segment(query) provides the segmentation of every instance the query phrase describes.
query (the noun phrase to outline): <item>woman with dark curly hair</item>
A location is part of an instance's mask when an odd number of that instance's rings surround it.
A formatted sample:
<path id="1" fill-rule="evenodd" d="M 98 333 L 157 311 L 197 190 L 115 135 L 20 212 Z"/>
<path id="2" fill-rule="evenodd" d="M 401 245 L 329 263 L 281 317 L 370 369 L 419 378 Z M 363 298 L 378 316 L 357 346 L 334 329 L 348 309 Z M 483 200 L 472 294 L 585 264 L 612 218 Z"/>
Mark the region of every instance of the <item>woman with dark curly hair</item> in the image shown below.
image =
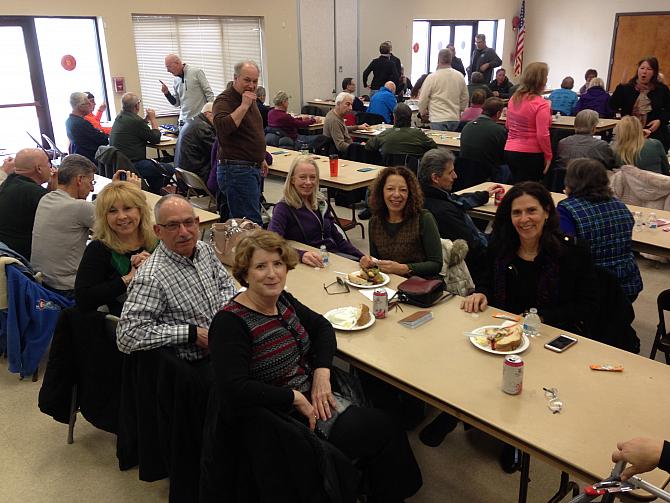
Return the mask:
<path id="1" fill-rule="evenodd" d="M 663 145 L 666 151 L 670 148 L 670 130 L 667 125 L 670 118 L 670 89 L 658 80 L 659 66 L 657 58 L 652 56 L 647 56 L 639 61 L 636 75 L 630 81 L 618 85 L 610 98 L 609 107 L 615 111 L 620 111 L 623 116 L 630 115 L 635 116 L 641 123 L 648 137 L 659 140 Z"/>
<path id="2" fill-rule="evenodd" d="M 433 216 L 429 211 L 423 209 L 423 195 L 416 176 L 409 170 L 403 167 L 387 167 L 380 172 L 372 188 L 370 195 L 370 205 L 373 215 L 369 224 L 370 255 L 361 256 L 360 263 L 362 267 L 368 268 L 378 264 L 382 272 L 404 276 L 418 275 L 424 277 L 438 276 L 442 266 L 442 252 L 439 231 Z"/>
<path id="3" fill-rule="evenodd" d="M 496 307 L 520 314 L 535 306 L 543 322 L 579 334 L 581 325 L 596 306 L 595 272 L 588 247 L 576 242 L 574 238 L 564 236 L 559 227 L 559 217 L 550 193 L 544 186 L 535 182 L 523 182 L 512 187 L 504 197 L 496 213 L 489 249 L 488 269 L 476 286 L 475 292 L 463 301 L 462 308 L 467 312 L 477 312 L 485 310 L 489 302 Z"/>

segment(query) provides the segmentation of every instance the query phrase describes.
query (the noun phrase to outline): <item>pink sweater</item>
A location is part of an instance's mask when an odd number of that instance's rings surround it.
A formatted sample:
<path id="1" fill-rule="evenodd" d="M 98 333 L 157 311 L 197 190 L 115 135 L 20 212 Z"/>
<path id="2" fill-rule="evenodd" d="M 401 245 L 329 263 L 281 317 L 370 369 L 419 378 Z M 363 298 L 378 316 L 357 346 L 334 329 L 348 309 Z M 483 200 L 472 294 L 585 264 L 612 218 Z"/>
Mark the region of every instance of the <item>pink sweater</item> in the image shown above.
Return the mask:
<path id="1" fill-rule="evenodd" d="M 544 153 L 544 159 L 549 162 L 552 158 L 552 154 L 549 129 L 552 123 L 550 104 L 540 96 L 524 97 L 520 102 L 510 99 L 508 104 L 506 124 L 508 131 L 508 138 L 504 149 L 508 151 L 531 153 Z"/>

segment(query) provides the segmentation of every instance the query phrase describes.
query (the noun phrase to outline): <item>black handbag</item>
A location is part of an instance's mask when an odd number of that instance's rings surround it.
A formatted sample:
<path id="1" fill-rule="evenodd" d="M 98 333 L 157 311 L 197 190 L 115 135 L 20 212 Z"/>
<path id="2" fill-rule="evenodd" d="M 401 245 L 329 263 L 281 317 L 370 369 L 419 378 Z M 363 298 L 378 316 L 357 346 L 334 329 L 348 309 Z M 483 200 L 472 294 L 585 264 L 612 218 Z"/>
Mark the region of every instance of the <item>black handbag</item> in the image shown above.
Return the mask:
<path id="1" fill-rule="evenodd" d="M 444 294 L 445 286 L 443 279 L 427 279 L 417 276 L 413 276 L 398 285 L 396 294 L 398 301 L 425 308 L 430 307 L 453 294 L 448 293 Z"/>

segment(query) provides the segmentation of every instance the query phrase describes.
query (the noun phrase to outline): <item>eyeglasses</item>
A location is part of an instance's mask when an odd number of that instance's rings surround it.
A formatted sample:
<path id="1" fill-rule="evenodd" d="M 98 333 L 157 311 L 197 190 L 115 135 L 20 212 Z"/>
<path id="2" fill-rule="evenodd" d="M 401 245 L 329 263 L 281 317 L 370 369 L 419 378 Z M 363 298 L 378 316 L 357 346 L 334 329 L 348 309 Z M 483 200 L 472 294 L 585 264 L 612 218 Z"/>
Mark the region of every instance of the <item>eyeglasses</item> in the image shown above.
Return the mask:
<path id="1" fill-rule="evenodd" d="M 183 225 L 186 229 L 190 229 L 196 226 L 198 222 L 197 223 L 196 219 L 191 218 L 180 222 L 171 222 L 167 224 L 156 224 L 159 226 L 164 228 L 169 231 L 173 232 L 176 231 Z"/>
<path id="2" fill-rule="evenodd" d="M 548 400 L 548 407 L 552 412 L 554 414 L 560 413 L 563 407 L 563 403 L 560 399 L 558 395 L 558 388 L 543 388 L 545 396 Z"/>
<path id="3" fill-rule="evenodd" d="M 323 287 L 325 291 L 326 291 L 328 295 L 332 295 L 348 293 L 350 292 L 349 286 L 342 278 L 338 276 L 335 281 L 327 285 L 324 282 Z M 342 290 L 340 291 L 329 291 L 329 289 L 334 290 Z"/>

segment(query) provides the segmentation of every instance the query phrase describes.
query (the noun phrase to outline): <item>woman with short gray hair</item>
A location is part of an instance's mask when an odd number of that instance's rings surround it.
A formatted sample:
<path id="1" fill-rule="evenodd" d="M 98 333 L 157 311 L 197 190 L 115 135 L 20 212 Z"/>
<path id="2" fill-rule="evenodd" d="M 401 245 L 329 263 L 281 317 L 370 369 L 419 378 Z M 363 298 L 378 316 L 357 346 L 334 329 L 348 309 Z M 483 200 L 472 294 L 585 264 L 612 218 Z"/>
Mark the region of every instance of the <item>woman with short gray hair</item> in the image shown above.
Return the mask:
<path id="1" fill-rule="evenodd" d="M 576 116 L 574 125 L 575 129 L 575 134 L 561 140 L 558 145 L 557 154 L 559 161 L 561 167 L 566 167 L 568 160 L 579 158 L 589 158 L 598 160 L 608 169 L 614 169 L 617 165 L 613 151 L 606 142 L 599 138 L 594 137 L 599 118 L 597 112 L 588 109 L 580 111 Z"/>

